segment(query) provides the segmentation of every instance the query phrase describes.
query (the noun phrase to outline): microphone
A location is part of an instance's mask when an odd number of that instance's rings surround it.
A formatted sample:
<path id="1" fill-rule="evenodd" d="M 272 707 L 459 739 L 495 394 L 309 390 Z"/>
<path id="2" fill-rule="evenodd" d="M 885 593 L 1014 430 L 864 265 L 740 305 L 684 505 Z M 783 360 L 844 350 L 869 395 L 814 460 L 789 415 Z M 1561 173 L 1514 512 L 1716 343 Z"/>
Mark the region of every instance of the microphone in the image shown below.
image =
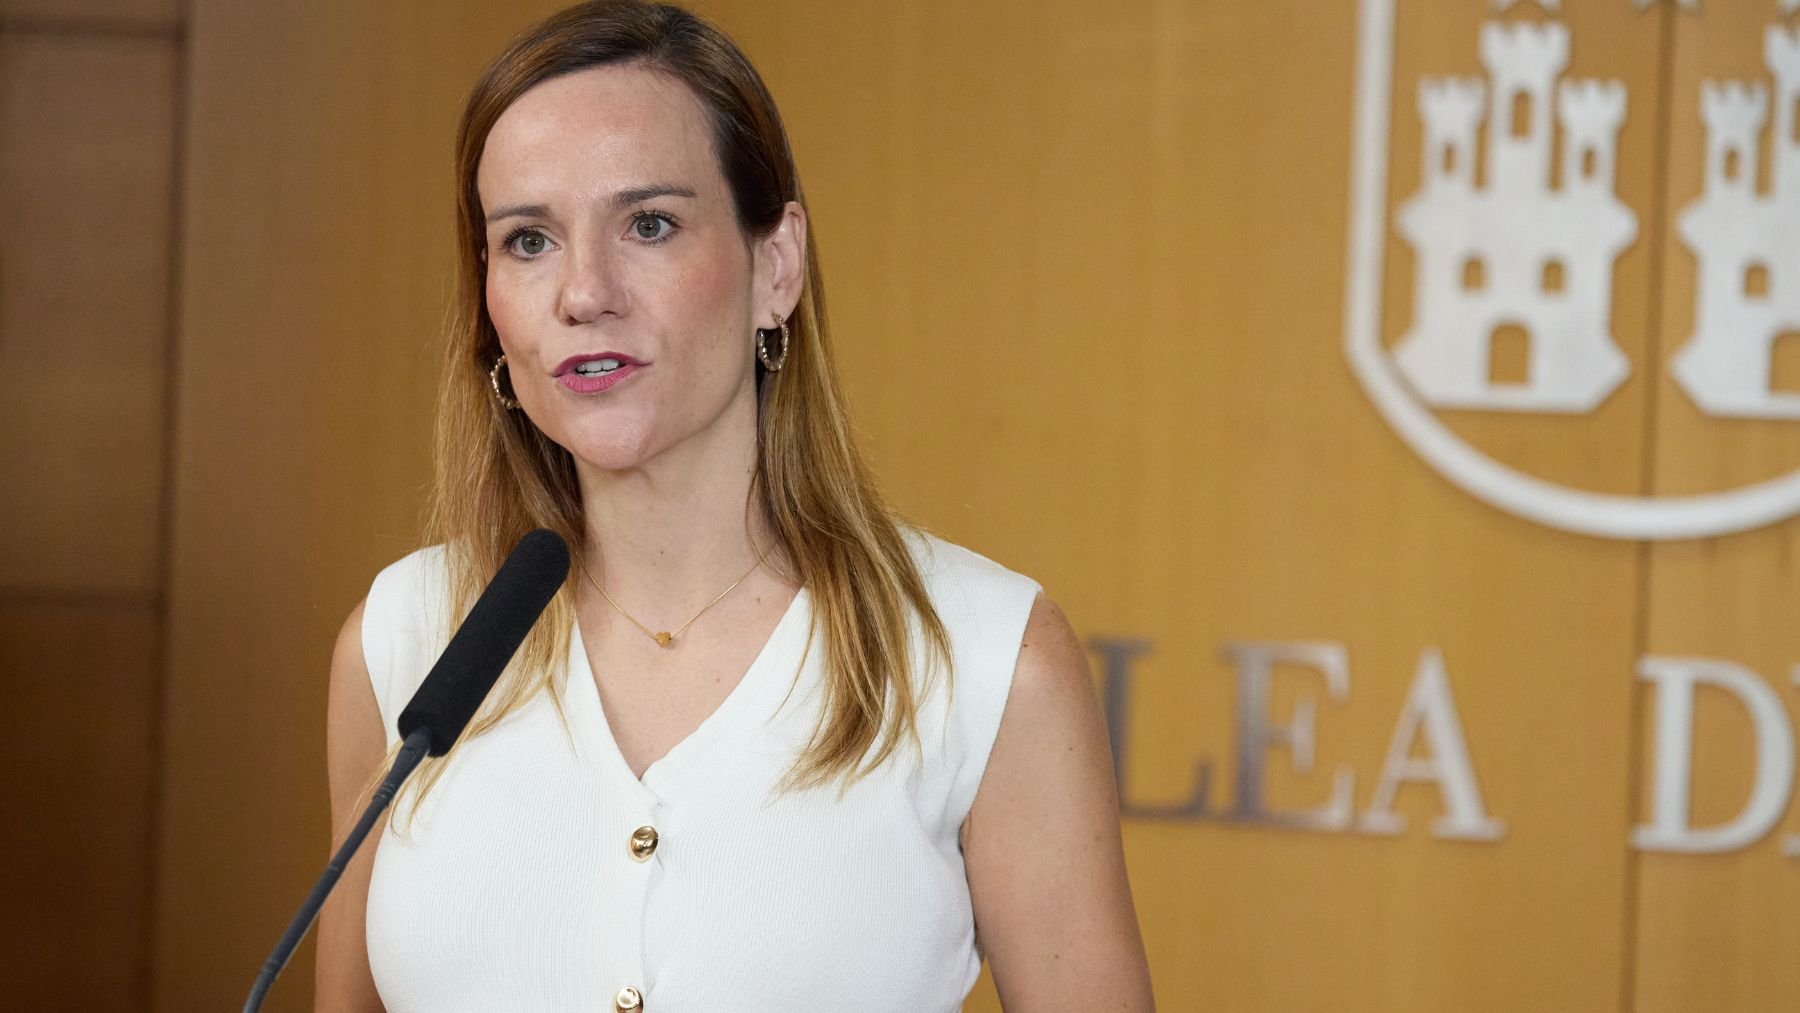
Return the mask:
<path id="1" fill-rule="evenodd" d="M 513 655 L 568 576 L 570 554 L 562 537 L 546 529 L 535 529 L 524 536 L 500 567 L 396 722 L 404 742 L 387 777 L 289 925 L 254 984 L 243 1011 L 255 1013 L 313 922 L 349 861 L 402 784 L 425 756 L 440 757 L 451 749 Z"/>
<path id="2" fill-rule="evenodd" d="M 545 528 L 526 534 L 502 565 L 396 722 L 403 739 L 424 728 L 429 734 L 428 756 L 437 757 L 447 752 L 465 728 L 517 648 L 567 577 L 571 561 L 564 539 Z"/>

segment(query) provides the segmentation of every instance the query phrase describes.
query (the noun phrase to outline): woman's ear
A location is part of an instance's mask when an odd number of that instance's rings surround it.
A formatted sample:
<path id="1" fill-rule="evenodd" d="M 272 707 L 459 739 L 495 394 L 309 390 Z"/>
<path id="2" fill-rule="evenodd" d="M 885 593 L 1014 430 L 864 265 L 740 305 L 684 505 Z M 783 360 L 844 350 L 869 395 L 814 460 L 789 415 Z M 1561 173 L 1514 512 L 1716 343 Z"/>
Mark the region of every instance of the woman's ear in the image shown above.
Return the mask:
<path id="1" fill-rule="evenodd" d="M 779 224 L 757 245 L 758 320 L 789 319 L 798 303 L 805 277 L 807 238 L 807 219 L 804 207 L 796 201 L 789 201 L 784 207 Z"/>

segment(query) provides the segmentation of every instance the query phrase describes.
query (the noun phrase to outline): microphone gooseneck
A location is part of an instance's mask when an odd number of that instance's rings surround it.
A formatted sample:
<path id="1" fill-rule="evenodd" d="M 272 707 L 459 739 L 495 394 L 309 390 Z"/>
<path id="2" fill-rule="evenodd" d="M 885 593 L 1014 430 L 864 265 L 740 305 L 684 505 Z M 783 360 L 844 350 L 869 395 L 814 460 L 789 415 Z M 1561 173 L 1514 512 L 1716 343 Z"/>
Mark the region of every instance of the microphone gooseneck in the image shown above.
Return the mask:
<path id="1" fill-rule="evenodd" d="M 393 766 L 263 966 L 245 1004 L 244 1013 L 255 1013 L 313 922 L 352 857 L 408 776 L 426 756 L 441 756 L 452 748 L 523 640 L 568 576 L 571 557 L 563 538 L 544 528 L 528 533 L 505 560 L 397 720 L 397 729 L 404 740 Z"/>
<path id="2" fill-rule="evenodd" d="M 401 785 L 427 753 L 430 735 L 426 729 L 420 728 L 407 737 L 392 767 L 349 835 L 328 863 L 325 871 L 315 883 L 306 900 L 265 962 L 244 1006 L 245 1013 L 255 1013 L 305 935 L 351 859 Z"/>

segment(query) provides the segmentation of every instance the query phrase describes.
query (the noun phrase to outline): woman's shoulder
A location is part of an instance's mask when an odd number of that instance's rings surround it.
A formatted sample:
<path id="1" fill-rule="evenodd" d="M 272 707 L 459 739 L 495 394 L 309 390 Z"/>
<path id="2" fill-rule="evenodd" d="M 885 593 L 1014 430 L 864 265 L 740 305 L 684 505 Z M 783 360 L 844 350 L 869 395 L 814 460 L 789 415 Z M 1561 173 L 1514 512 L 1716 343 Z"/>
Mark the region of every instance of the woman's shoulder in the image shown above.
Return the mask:
<path id="1" fill-rule="evenodd" d="M 370 585 L 364 607 L 364 638 L 366 646 L 373 646 L 375 639 L 400 635 L 421 636 L 428 640 L 443 627 L 447 608 L 448 560 L 445 546 L 439 544 L 416 549 L 380 569 Z"/>
<path id="2" fill-rule="evenodd" d="M 396 620 L 417 611 L 413 606 L 434 602 L 443 598 L 448 578 L 448 558 L 446 548 L 442 543 L 416 549 L 382 567 L 371 582 L 366 612 L 371 609 Z"/>
<path id="3" fill-rule="evenodd" d="M 940 592 L 953 591 L 960 595 L 988 598 L 1015 599 L 1022 595 L 1032 598 L 1042 589 L 1036 580 L 964 545 L 953 542 L 917 525 L 908 524 L 900 526 L 921 575 L 936 597 Z"/>
<path id="4" fill-rule="evenodd" d="M 442 580 L 447 563 L 447 547 L 441 543 L 415 549 L 382 567 L 374 577 L 374 584 L 413 584 Z"/>
<path id="5" fill-rule="evenodd" d="M 972 664 L 985 671 L 1009 671 L 1027 622 L 1042 588 L 1036 580 L 979 552 L 918 527 L 903 527 L 931 604 L 948 636 L 959 668 Z"/>
<path id="6" fill-rule="evenodd" d="M 1036 580 L 980 552 L 915 526 L 902 526 L 932 603 L 948 637 L 953 678 L 946 694 L 934 682 L 921 717 L 927 727 L 938 727 L 930 715 L 940 712 L 944 737 L 941 742 L 943 768 L 951 773 L 944 810 L 953 816 L 949 826 L 960 826 L 971 807 L 999 728 L 1023 643 L 1023 636 L 1041 588 Z"/>
<path id="7" fill-rule="evenodd" d="M 384 566 L 372 580 L 364 605 L 362 635 L 365 660 L 390 741 L 397 738 L 394 723 L 401 708 L 449 636 L 447 617 L 447 554 L 442 544 L 417 549 Z"/>

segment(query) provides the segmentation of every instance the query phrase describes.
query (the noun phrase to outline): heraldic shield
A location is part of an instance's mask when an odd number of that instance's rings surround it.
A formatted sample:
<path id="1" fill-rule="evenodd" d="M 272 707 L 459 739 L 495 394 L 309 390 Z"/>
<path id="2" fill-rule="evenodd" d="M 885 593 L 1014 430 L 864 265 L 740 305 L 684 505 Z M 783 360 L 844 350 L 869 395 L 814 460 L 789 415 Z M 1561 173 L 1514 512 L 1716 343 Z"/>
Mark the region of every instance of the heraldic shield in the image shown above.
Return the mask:
<path id="1" fill-rule="evenodd" d="M 1395 0 L 1359 0 L 1343 347 L 1355 374 L 1383 418 L 1411 449 L 1462 490 L 1512 514 L 1558 529 L 1606 538 L 1663 540 L 1711 536 L 1765 526 L 1800 512 L 1800 470 L 1730 490 L 1664 497 L 1610 494 L 1561 486 L 1490 457 L 1436 415 L 1442 409 L 1570 415 L 1592 412 L 1632 376 L 1636 367 L 1617 341 L 1611 320 L 1615 262 L 1640 236 L 1639 216 L 1617 194 L 1618 138 L 1631 101 L 1624 83 L 1570 74 L 1572 30 L 1555 16 L 1539 21 L 1501 20 L 1511 0 L 1467 0 L 1493 12 L 1470 41 L 1481 75 L 1423 77 L 1413 83 L 1417 103 L 1394 103 Z M 1702 412 L 1718 418 L 1800 419 L 1800 394 L 1771 389 L 1775 341 L 1800 328 L 1800 31 L 1776 22 L 1765 30 L 1768 82 L 1706 81 L 1700 101 L 1705 125 L 1704 188 L 1675 218 L 1675 229 L 1698 263 L 1692 332 L 1670 357 L 1669 371 L 1685 396 Z M 1392 349 L 1382 346 L 1382 299 L 1389 228 L 1411 249 L 1411 322 Z M 1419 118 L 1419 183 L 1390 209 L 1388 199 L 1392 117 L 1411 113 Z M 1524 376 L 1496 378 L 1492 365 L 1496 342 L 1524 338 Z M 1765 193 L 1754 182 L 1762 159 L 1772 167 Z M 1772 150 L 1760 150 L 1766 125 Z"/>

